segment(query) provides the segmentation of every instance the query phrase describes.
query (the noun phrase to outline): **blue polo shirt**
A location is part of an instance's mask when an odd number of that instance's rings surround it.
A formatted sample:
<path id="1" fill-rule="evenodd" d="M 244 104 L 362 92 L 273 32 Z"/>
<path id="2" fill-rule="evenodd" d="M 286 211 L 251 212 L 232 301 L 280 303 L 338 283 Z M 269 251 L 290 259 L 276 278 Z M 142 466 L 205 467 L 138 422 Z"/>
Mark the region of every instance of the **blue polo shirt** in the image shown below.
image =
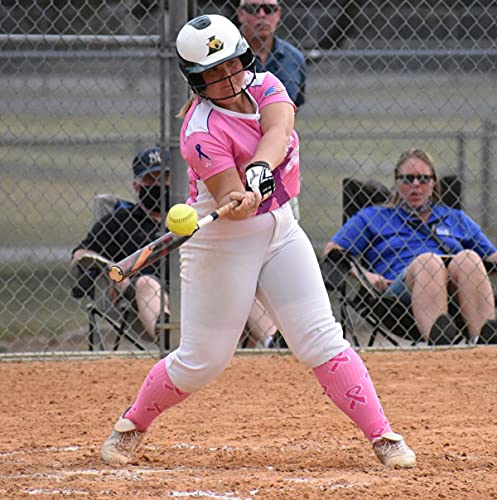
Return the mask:
<path id="1" fill-rule="evenodd" d="M 273 48 L 264 66 L 260 60 L 256 58 L 256 72 L 262 72 L 269 71 L 275 75 L 282 82 L 294 104 L 298 107 L 305 102 L 305 88 L 307 76 L 307 69 L 303 53 L 289 43 L 275 36 Z"/>
<path id="2" fill-rule="evenodd" d="M 418 255 L 429 252 L 441 255 L 446 253 L 433 238 L 429 237 L 414 226 L 409 224 L 408 220 L 416 221 L 416 218 L 411 218 L 405 211 L 398 207 L 371 206 L 361 210 L 351 217 L 331 240 L 355 255 L 365 259 L 373 272 L 380 274 L 389 279 L 395 279 Z M 451 254 L 455 254 L 464 249 L 473 250 L 484 259 L 497 251 L 496 247 L 491 243 L 477 224 L 461 210 L 450 208 L 444 205 L 435 205 L 427 222 L 428 226 L 444 243 L 451 250 Z"/>

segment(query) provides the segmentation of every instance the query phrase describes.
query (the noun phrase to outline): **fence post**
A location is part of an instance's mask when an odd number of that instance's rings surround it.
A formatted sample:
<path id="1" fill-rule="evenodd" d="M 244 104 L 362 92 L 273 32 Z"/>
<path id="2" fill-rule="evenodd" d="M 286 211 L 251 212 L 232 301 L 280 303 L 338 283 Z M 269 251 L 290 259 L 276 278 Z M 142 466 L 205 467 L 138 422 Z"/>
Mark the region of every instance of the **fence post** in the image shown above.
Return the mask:
<path id="1" fill-rule="evenodd" d="M 160 124 L 159 137 L 159 143 L 162 162 L 160 175 L 161 197 L 161 235 L 166 231 L 165 222 L 167 208 L 164 195 L 165 183 L 166 176 L 165 171 L 166 164 L 167 130 L 168 126 L 167 119 L 170 104 L 167 100 L 167 91 L 166 87 L 167 79 L 167 54 L 168 34 L 166 27 L 166 17 L 165 0 L 160 1 L 159 50 L 159 85 L 160 103 L 159 120 Z M 163 357 L 170 347 L 170 330 L 165 330 L 165 294 L 168 290 L 167 286 L 170 278 L 169 265 L 169 259 L 163 258 L 160 261 L 160 281 L 161 285 L 160 308 L 158 323 L 159 327 L 157 333 L 159 341 L 159 348 L 161 357 Z M 170 198 L 168 195 L 167 204 L 169 204 Z"/>
<path id="2" fill-rule="evenodd" d="M 181 120 L 175 117 L 181 105 L 186 101 L 188 93 L 186 84 L 178 68 L 175 57 L 168 57 L 169 91 L 169 121 L 171 160 L 171 174 L 170 201 L 171 205 L 178 203 L 184 203 L 188 194 L 188 181 L 187 172 L 180 151 L 180 138 Z M 179 251 L 174 251 L 169 255 L 170 301 L 170 318 L 171 322 L 170 339 L 170 348 L 174 349 L 179 345 L 180 331 L 180 288 Z M 168 48 L 170 54 L 174 54 L 176 36 L 179 30 L 187 20 L 187 13 L 188 3 L 183 0 L 169 0 L 169 27 Z"/>
<path id="3" fill-rule="evenodd" d="M 464 208 L 464 191 L 466 172 L 466 157 L 465 153 L 466 143 L 466 138 L 464 132 L 459 132 L 456 137 L 457 143 L 457 157 L 458 161 L 457 166 L 457 175 L 460 180 L 462 188 L 461 192 L 460 199 L 461 208 Z"/>
<path id="4" fill-rule="evenodd" d="M 489 218 L 491 194 L 491 168 L 492 146 L 492 140 L 495 129 L 495 124 L 488 120 L 484 120 L 482 124 L 483 134 L 482 132 L 481 165 L 481 176 L 480 180 L 481 184 L 481 205 L 480 209 L 481 217 L 481 227 L 485 232 L 488 230 L 490 217 Z"/>

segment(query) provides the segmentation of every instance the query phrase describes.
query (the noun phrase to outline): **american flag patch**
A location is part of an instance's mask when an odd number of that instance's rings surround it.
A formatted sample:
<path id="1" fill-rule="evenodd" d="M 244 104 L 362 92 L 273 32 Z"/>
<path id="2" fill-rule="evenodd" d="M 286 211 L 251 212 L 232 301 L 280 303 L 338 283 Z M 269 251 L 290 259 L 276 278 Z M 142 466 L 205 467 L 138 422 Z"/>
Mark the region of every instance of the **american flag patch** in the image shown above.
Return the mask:
<path id="1" fill-rule="evenodd" d="M 277 84 L 270 87 L 265 91 L 264 96 L 267 97 L 274 94 L 282 93 L 286 93 L 286 91 L 285 87 L 281 84 Z"/>

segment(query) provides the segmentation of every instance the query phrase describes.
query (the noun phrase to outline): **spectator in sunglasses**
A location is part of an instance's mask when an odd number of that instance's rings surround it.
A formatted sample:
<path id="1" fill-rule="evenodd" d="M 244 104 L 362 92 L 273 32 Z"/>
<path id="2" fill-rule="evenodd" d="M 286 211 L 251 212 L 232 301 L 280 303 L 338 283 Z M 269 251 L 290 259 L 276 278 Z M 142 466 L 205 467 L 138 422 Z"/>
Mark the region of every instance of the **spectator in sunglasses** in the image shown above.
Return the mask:
<path id="1" fill-rule="evenodd" d="M 269 71 L 279 78 L 284 85 L 291 99 L 298 108 L 305 102 L 305 90 L 307 75 L 307 70 L 304 56 L 302 52 L 286 41 L 276 36 L 275 32 L 281 20 L 281 7 L 278 0 L 241 0 L 237 13 L 238 20 L 241 32 L 249 44 L 256 57 L 256 72 L 262 72 Z"/>
<path id="2" fill-rule="evenodd" d="M 470 343 L 497 343 L 497 323 L 495 319 L 495 302 L 492 287 L 483 262 L 497 263 L 497 249 L 472 219 L 462 211 L 442 204 L 440 200 L 440 185 L 433 160 L 429 154 L 419 149 L 410 149 L 402 154 L 394 169 L 395 187 L 391 201 L 386 206 L 372 206 L 364 208 L 351 217 L 325 247 L 325 255 L 333 249 L 346 250 L 359 257 L 370 266 L 366 276 L 375 287 L 386 296 L 394 296 L 412 308 L 418 329 L 425 340 L 432 344 L 447 344 L 456 342 L 460 334 L 448 315 L 449 294 L 456 297 L 466 325 Z"/>

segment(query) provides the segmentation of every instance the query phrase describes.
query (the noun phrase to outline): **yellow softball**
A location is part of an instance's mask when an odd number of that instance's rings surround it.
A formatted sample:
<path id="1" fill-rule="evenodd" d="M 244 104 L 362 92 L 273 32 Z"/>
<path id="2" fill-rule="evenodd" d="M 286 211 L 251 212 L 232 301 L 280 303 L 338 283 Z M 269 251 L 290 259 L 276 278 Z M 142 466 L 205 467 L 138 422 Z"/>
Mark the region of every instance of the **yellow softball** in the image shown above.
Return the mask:
<path id="1" fill-rule="evenodd" d="M 198 215 L 194 208 L 186 204 L 176 204 L 169 209 L 166 221 L 168 229 L 174 233 L 179 235 L 188 236 L 192 234 L 197 227 L 198 219 Z"/>

